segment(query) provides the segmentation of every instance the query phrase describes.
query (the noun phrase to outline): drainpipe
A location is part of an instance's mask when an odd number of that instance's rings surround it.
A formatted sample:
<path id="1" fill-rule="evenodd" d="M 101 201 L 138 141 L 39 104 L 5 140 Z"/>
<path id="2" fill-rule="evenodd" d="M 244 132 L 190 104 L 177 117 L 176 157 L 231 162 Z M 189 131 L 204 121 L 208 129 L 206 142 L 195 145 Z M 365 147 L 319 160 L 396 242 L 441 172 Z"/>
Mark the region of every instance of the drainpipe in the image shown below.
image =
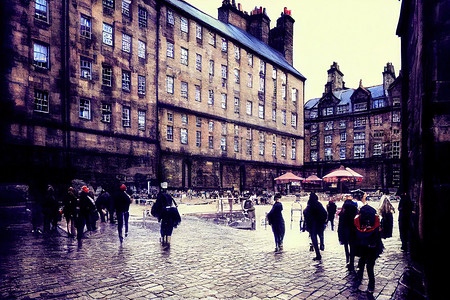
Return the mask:
<path id="1" fill-rule="evenodd" d="M 70 180 L 71 172 L 71 163 L 70 150 L 71 146 L 70 137 L 70 72 L 70 64 L 69 60 L 70 56 L 69 47 L 69 35 L 70 17 L 69 0 L 62 0 L 62 25 L 61 36 L 62 34 L 61 43 L 62 41 L 61 50 L 61 58 L 62 56 L 61 65 L 62 83 L 61 90 L 62 112 L 63 143 L 63 180 L 66 181 Z"/>
<path id="2" fill-rule="evenodd" d="M 161 24 L 160 20 L 161 16 L 161 5 L 158 0 L 156 3 L 156 11 L 157 15 L 156 22 L 156 72 L 155 77 L 156 99 L 156 142 L 156 159 L 157 163 L 156 170 L 156 176 L 159 183 L 163 182 L 162 162 L 161 153 L 160 135 L 159 120 L 159 75 L 160 67 L 159 69 L 160 51 L 160 28 Z"/>

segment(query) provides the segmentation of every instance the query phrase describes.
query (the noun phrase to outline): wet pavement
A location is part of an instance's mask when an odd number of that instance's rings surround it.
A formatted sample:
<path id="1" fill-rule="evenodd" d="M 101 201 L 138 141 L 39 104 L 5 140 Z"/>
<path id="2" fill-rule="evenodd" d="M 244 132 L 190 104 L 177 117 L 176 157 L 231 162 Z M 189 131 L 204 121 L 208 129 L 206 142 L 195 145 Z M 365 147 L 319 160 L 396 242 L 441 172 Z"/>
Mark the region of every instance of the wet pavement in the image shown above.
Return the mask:
<path id="1" fill-rule="evenodd" d="M 118 241 L 117 226 L 101 222 L 97 231 L 87 234 L 80 247 L 75 239 L 69 238 L 61 225 L 57 233 L 45 234 L 30 233 L 32 228 L 24 208 L 7 224 L 0 229 L 0 299 L 47 299 L 51 298 L 66 299 L 146 299 L 159 298 L 186 299 L 220 298 L 243 299 L 406 299 L 405 289 L 398 283 L 406 265 L 406 257 L 400 250 L 400 242 L 395 224 L 393 237 L 384 241 L 385 251 L 375 264 L 376 285 L 374 295 L 367 294 L 367 273 L 358 289 L 353 286 L 353 276 L 345 269 L 345 257 L 343 247 L 339 245 L 336 232 L 328 227 L 325 232 L 325 248 L 321 262 L 313 262 L 314 253 L 309 251 L 308 235 L 298 229 L 299 214 L 295 215 L 291 227 L 290 216 L 290 203 L 283 203 L 286 223 L 285 247 L 283 253 L 274 253 L 273 235 L 269 226 L 265 227 L 262 221 L 270 206 L 257 206 L 257 230 L 243 230 L 216 224 L 211 220 L 189 215 L 205 208 L 180 205 L 180 212 L 184 213 L 181 224 L 174 231 L 170 249 L 163 249 L 159 243 L 159 224 L 151 217 L 143 221 L 142 206 L 132 204 L 129 235 L 122 244 Z"/>

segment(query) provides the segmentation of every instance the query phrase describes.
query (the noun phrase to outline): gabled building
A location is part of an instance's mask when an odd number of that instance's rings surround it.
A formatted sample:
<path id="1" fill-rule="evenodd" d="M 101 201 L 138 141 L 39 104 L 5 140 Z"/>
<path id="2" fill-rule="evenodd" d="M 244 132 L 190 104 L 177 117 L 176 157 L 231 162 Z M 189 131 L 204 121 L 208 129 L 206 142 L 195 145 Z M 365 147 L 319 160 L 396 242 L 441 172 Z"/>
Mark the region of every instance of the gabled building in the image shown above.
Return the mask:
<path id="1" fill-rule="evenodd" d="M 325 86 L 325 91 L 321 98 L 312 99 L 305 103 L 305 164 L 304 168 L 306 176 L 313 174 L 323 176 L 333 169 L 343 165 L 351 167 L 364 176 L 363 187 L 377 189 L 391 188 L 399 186 L 400 174 L 401 123 L 400 117 L 401 109 L 401 88 L 400 81 L 396 78 L 393 65 L 389 62 L 385 67 L 383 73 L 383 84 L 370 87 L 364 87 L 361 79 L 358 88 L 346 88 L 338 63 L 334 62 L 328 71 L 328 80 Z"/>

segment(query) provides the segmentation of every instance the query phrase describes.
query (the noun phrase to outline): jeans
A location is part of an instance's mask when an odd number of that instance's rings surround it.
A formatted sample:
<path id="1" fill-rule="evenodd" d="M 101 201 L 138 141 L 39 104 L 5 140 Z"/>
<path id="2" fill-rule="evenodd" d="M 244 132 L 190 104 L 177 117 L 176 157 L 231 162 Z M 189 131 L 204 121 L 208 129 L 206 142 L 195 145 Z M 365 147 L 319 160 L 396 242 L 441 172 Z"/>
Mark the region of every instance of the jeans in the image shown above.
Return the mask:
<path id="1" fill-rule="evenodd" d="M 324 231 L 322 230 L 311 230 L 310 234 L 312 243 L 315 251 L 316 255 L 317 258 L 321 258 L 321 256 L 318 244 L 317 236 L 319 236 L 321 246 L 322 245 L 324 245 Z"/>
<path id="2" fill-rule="evenodd" d="M 117 210 L 116 214 L 117 214 L 118 225 L 118 229 L 119 237 L 122 237 L 122 230 L 124 223 L 125 225 L 125 234 L 129 233 L 128 232 L 128 225 L 129 213 L 128 211 L 124 212 L 118 212 Z"/>

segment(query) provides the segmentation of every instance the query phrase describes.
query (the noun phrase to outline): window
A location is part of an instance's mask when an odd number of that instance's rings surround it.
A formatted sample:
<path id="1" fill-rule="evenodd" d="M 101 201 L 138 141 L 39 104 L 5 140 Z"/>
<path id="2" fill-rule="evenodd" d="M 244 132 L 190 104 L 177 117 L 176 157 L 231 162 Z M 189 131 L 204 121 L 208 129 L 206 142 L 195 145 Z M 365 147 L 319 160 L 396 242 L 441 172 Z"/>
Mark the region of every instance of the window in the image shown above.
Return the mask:
<path id="1" fill-rule="evenodd" d="M 252 132 L 253 134 L 252 128 L 247 128 L 247 138 L 248 140 L 252 140 L 253 139 L 253 135 Z"/>
<path id="2" fill-rule="evenodd" d="M 214 138 L 213 136 L 209 136 L 208 139 L 208 143 L 209 149 L 214 149 Z"/>
<path id="3" fill-rule="evenodd" d="M 185 114 L 181 114 L 181 121 L 183 125 L 187 125 L 188 123 L 188 116 Z"/>
<path id="4" fill-rule="evenodd" d="M 310 139 L 310 145 L 311 147 L 315 147 L 317 146 L 318 136 L 311 136 Z"/>
<path id="5" fill-rule="evenodd" d="M 339 123 L 339 128 L 341 129 L 345 129 L 347 126 L 347 122 L 344 120 L 340 120 Z"/>
<path id="6" fill-rule="evenodd" d="M 125 16 L 129 17 L 131 16 L 130 11 L 131 4 L 131 0 L 122 0 L 122 14 Z"/>
<path id="7" fill-rule="evenodd" d="M 35 5 L 35 18 L 44 21 L 48 21 L 48 5 L 47 0 L 36 0 Z"/>
<path id="8" fill-rule="evenodd" d="M 312 109 L 310 112 L 310 119 L 314 119 L 318 118 L 318 110 L 316 109 Z"/>
<path id="9" fill-rule="evenodd" d="M 272 148 L 272 157 L 276 157 L 276 152 L 277 148 L 276 143 L 276 135 L 273 135 Z"/>
<path id="10" fill-rule="evenodd" d="M 214 90 L 210 89 L 208 92 L 208 105 L 214 105 Z"/>
<path id="11" fill-rule="evenodd" d="M 48 113 L 49 111 L 49 97 L 48 92 L 39 90 L 35 90 L 34 93 L 34 111 L 39 112 Z"/>
<path id="12" fill-rule="evenodd" d="M 227 135 L 227 123 L 223 122 L 222 125 L 222 135 Z"/>
<path id="13" fill-rule="evenodd" d="M 112 109 L 112 105 L 110 104 L 102 103 L 101 106 L 101 122 L 106 123 L 111 123 Z"/>
<path id="14" fill-rule="evenodd" d="M 138 130 L 143 131 L 145 131 L 146 121 L 146 111 L 140 110 L 138 112 Z"/>
<path id="15" fill-rule="evenodd" d="M 346 147 L 344 146 L 340 146 L 339 149 L 339 159 L 342 160 L 346 159 Z"/>
<path id="16" fill-rule="evenodd" d="M 214 121 L 209 121 L 208 126 L 208 130 L 209 132 L 213 132 L 214 130 Z"/>
<path id="17" fill-rule="evenodd" d="M 291 93 L 292 102 L 296 103 L 297 101 L 298 90 L 294 88 L 292 88 Z"/>
<path id="18" fill-rule="evenodd" d="M 227 52 L 227 43 L 226 39 L 222 38 L 221 48 L 222 52 Z"/>
<path id="19" fill-rule="evenodd" d="M 90 100 L 86 99 L 80 99 L 79 106 L 79 116 L 81 119 L 85 119 L 90 120 L 91 118 L 90 104 Z"/>
<path id="20" fill-rule="evenodd" d="M 228 108 L 227 107 L 227 94 L 221 94 L 221 107 L 224 109 Z"/>
<path id="21" fill-rule="evenodd" d="M 392 122 L 396 123 L 400 122 L 400 112 L 396 111 L 395 110 L 392 114 Z"/>
<path id="22" fill-rule="evenodd" d="M 276 108 L 272 108 L 272 121 L 276 122 Z"/>
<path id="23" fill-rule="evenodd" d="M 325 116 L 333 115 L 334 111 L 333 107 L 326 107 L 322 109 L 322 115 Z"/>
<path id="24" fill-rule="evenodd" d="M 251 156 L 252 154 L 252 140 L 247 140 L 246 142 L 247 148 L 247 152 L 246 150 L 247 155 Z"/>
<path id="25" fill-rule="evenodd" d="M 146 43 L 140 40 L 138 40 L 138 57 L 144 59 L 146 58 Z"/>
<path id="26" fill-rule="evenodd" d="M 400 158 L 400 143 L 399 141 L 396 141 L 392 142 L 392 158 Z"/>
<path id="27" fill-rule="evenodd" d="M 132 37 L 124 33 L 122 35 L 122 51 L 126 52 L 127 53 L 131 53 L 132 39 Z"/>
<path id="28" fill-rule="evenodd" d="M 314 133 L 318 131 L 318 124 L 316 123 L 312 124 L 311 125 L 311 130 L 310 128 L 312 134 L 313 133 Z"/>
<path id="29" fill-rule="evenodd" d="M 341 132 L 340 135 L 340 141 L 343 142 L 347 141 L 347 133 L 345 132 Z"/>
<path id="30" fill-rule="evenodd" d="M 281 111 L 282 115 L 282 124 L 285 125 L 286 125 L 286 121 L 287 123 L 286 118 L 286 110 L 283 110 Z"/>
<path id="31" fill-rule="evenodd" d="M 373 101 L 373 107 L 374 109 L 379 108 L 383 108 L 385 106 L 385 102 L 384 99 L 377 99 Z"/>
<path id="32" fill-rule="evenodd" d="M 223 65 L 221 65 L 221 76 L 223 79 L 227 79 L 227 66 Z"/>
<path id="33" fill-rule="evenodd" d="M 341 105 L 337 106 L 337 114 L 343 114 L 348 112 L 348 105 Z"/>
<path id="34" fill-rule="evenodd" d="M 246 111 L 247 115 L 252 115 L 252 103 L 251 101 L 247 101 L 246 106 Z"/>
<path id="35" fill-rule="evenodd" d="M 111 8 L 114 8 L 114 0 L 102 0 L 103 6 Z"/>
<path id="36" fill-rule="evenodd" d="M 264 105 L 260 104 L 258 106 L 258 115 L 260 119 L 264 119 L 264 114 L 265 110 L 264 109 Z"/>
<path id="37" fill-rule="evenodd" d="M 173 11 L 169 9 L 168 8 L 167 15 L 167 23 L 171 25 L 174 25 L 175 21 Z"/>
<path id="38" fill-rule="evenodd" d="M 167 125 L 167 130 L 166 137 L 167 141 L 173 141 L 173 126 L 169 125 Z"/>
<path id="39" fill-rule="evenodd" d="M 253 54 L 249 53 L 247 53 L 247 57 L 248 63 L 249 66 L 253 67 Z"/>
<path id="40" fill-rule="evenodd" d="M 166 53 L 167 57 L 174 58 L 174 43 L 173 43 L 169 41 L 167 41 L 167 48 Z"/>
<path id="41" fill-rule="evenodd" d="M 291 159 L 294 160 L 296 159 L 296 140 L 292 140 L 291 143 Z"/>
<path id="42" fill-rule="evenodd" d="M 282 139 L 281 144 L 281 157 L 286 157 L 286 150 L 287 148 L 286 141 Z"/>
<path id="43" fill-rule="evenodd" d="M 253 86 L 253 77 L 251 73 L 248 73 L 248 76 L 247 87 L 252 88 Z"/>
<path id="44" fill-rule="evenodd" d="M 354 145 L 354 159 L 361 159 L 365 157 L 365 145 L 363 144 L 359 145 Z"/>
<path id="45" fill-rule="evenodd" d="M 180 140 L 181 144 L 188 144 L 188 132 L 186 128 L 181 128 L 180 131 Z"/>
<path id="46" fill-rule="evenodd" d="M 373 146 L 373 155 L 376 156 L 380 156 L 382 153 L 382 143 L 375 143 Z"/>
<path id="47" fill-rule="evenodd" d="M 359 127 L 365 127 L 366 123 L 366 118 L 362 117 L 363 118 L 356 118 L 354 121 L 354 128 Z"/>
<path id="48" fill-rule="evenodd" d="M 374 125 L 377 126 L 381 126 L 383 122 L 383 119 L 381 115 L 378 115 L 374 116 Z"/>
<path id="49" fill-rule="evenodd" d="M 226 137 L 224 136 L 222 136 L 221 139 L 220 147 L 222 151 L 226 152 L 227 148 L 226 141 Z"/>
<path id="50" fill-rule="evenodd" d="M 209 39 L 208 43 L 214 47 L 216 46 L 216 36 L 214 32 L 210 31 L 209 34 Z"/>
<path id="51" fill-rule="evenodd" d="M 262 76 L 260 76 L 259 79 L 259 92 L 263 92 L 264 94 L 265 90 L 265 78 Z"/>
<path id="52" fill-rule="evenodd" d="M 238 84 L 240 83 L 240 71 L 238 69 L 234 69 L 234 75 L 235 79 L 234 77 L 234 82 Z"/>
<path id="53" fill-rule="evenodd" d="M 103 43 L 110 46 L 113 46 L 113 27 L 110 25 L 106 23 L 103 23 Z"/>
<path id="54" fill-rule="evenodd" d="M 291 114 L 291 126 L 296 127 L 297 127 L 297 114 L 293 112 Z"/>
<path id="55" fill-rule="evenodd" d="M 213 79 L 210 77 L 214 76 L 214 60 L 210 60 L 209 63 L 209 71 L 210 79 Z"/>
<path id="56" fill-rule="evenodd" d="M 138 7 L 138 23 L 140 28 L 146 28 L 147 26 L 147 22 L 148 14 L 147 10 L 141 7 Z"/>
<path id="57" fill-rule="evenodd" d="M 130 71 L 122 70 L 122 90 L 129 92 L 131 91 L 131 73 Z"/>
<path id="58" fill-rule="evenodd" d="M 327 121 L 325 124 L 325 130 L 333 130 L 333 128 L 334 122 L 332 121 Z"/>
<path id="59" fill-rule="evenodd" d="M 201 147 L 201 131 L 196 131 L 196 147 Z"/>
<path id="60" fill-rule="evenodd" d="M 123 127 L 130 127 L 131 125 L 131 109 L 129 107 L 125 107 L 124 105 L 122 112 L 122 123 Z"/>
<path id="61" fill-rule="evenodd" d="M 202 27 L 201 25 L 197 23 L 196 26 L 196 38 L 200 40 L 202 40 Z"/>
<path id="62" fill-rule="evenodd" d="M 358 104 L 354 104 L 354 111 L 356 112 L 360 111 L 364 111 L 367 110 L 367 103 L 356 103 Z"/>
<path id="63" fill-rule="evenodd" d="M 234 112 L 237 114 L 241 113 L 240 112 L 240 102 L 239 98 L 235 97 L 234 100 Z"/>
<path id="64" fill-rule="evenodd" d="M 34 58 L 33 62 L 34 66 L 39 67 L 37 68 L 48 69 L 49 67 L 49 47 L 43 44 L 36 42 L 35 42 L 33 46 L 34 48 Z"/>
<path id="65" fill-rule="evenodd" d="M 282 83 L 282 87 L 281 92 L 283 101 L 284 100 L 286 100 L 286 84 L 284 83 Z"/>
<path id="66" fill-rule="evenodd" d="M 324 157 L 325 161 L 329 161 L 333 160 L 333 153 L 332 148 L 325 148 L 324 151 Z"/>
<path id="67" fill-rule="evenodd" d="M 201 102 L 201 87 L 199 85 L 195 85 L 195 101 Z"/>
<path id="68" fill-rule="evenodd" d="M 183 81 L 181 83 L 181 97 L 187 100 L 188 100 L 188 83 Z"/>
<path id="69" fill-rule="evenodd" d="M 277 69 L 274 67 L 273 66 L 272 73 L 272 79 L 276 80 L 277 78 Z"/>
<path id="70" fill-rule="evenodd" d="M 169 122 L 173 122 L 173 113 L 168 111 L 167 114 L 167 121 Z"/>
<path id="71" fill-rule="evenodd" d="M 202 56 L 200 54 L 196 54 L 196 70 L 201 71 L 202 69 Z"/>
<path id="72" fill-rule="evenodd" d="M 145 95 L 146 93 L 146 77 L 141 75 L 138 75 L 138 94 L 141 95 Z"/>
<path id="73" fill-rule="evenodd" d="M 313 162 L 317 162 L 318 160 L 318 152 L 316 151 L 311 151 L 310 155 L 312 163 Z"/>
<path id="74" fill-rule="evenodd" d="M 265 143 L 264 141 L 260 141 L 259 144 L 259 155 L 264 156 L 265 148 Z"/>
<path id="75" fill-rule="evenodd" d="M 188 65 L 188 49 L 184 48 L 181 48 L 181 64 L 186 65 Z"/>
<path id="76" fill-rule="evenodd" d="M 324 138 L 324 143 L 327 144 L 331 144 L 332 142 L 332 135 L 326 135 Z"/>
<path id="77" fill-rule="evenodd" d="M 83 15 L 81 15 L 80 20 L 80 35 L 83 37 L 90 39 L 91 37 L 92 28 L 91 23 L 91 18 Z"/>
<path id="78" fill-rule="evenodd" d="M 112 86 L 112 67 L 110 66 L 102 66 L 102 85 L 110 87 Z"/>
<path id="79" fill-rule="evenodd" d="M 355 132 L 354 135 L 354 140 L 365 140 L 365 132 Z"/>
<path id="80" fill-rule="evenodd" d="M 236 136 L 234 138 L 234 150 L 235 152 L 239 152 L 239 138 L 240 137 Z"/>
<path id="81" fill-rule="evenodd" d="M 264 61 L 262 60 L 260 60 L 260 70 L 259 68 L 260 74 L 264 75 L 266 70 L 266 65 Z"/>
<path id="82" fill-rule="evenodd" d="M 172 94 L 174 93 L 174 77 L 170 76 L 166 76 L 166 87 L 167 93 Z"/>
<path id="83" fill-rule="evenodd" d="M 181 18 L 181 32 L 187 33 L 189 32 L 188 21 L 186 18 L 182 17 Z"/>
<path id="84" fill-rule="evenodd" d="M 89 59 L 82 57 L 80 57 L 80 62 L 81 78 L 88 79 L 92 79 L 92 63 Z"/>
<path id="85" fill-rule="evenodd" d="M 234 49 L 235 59 L 239 61 L 240 59 L 240 48 L 238 46 L 234 45 Z"/>

